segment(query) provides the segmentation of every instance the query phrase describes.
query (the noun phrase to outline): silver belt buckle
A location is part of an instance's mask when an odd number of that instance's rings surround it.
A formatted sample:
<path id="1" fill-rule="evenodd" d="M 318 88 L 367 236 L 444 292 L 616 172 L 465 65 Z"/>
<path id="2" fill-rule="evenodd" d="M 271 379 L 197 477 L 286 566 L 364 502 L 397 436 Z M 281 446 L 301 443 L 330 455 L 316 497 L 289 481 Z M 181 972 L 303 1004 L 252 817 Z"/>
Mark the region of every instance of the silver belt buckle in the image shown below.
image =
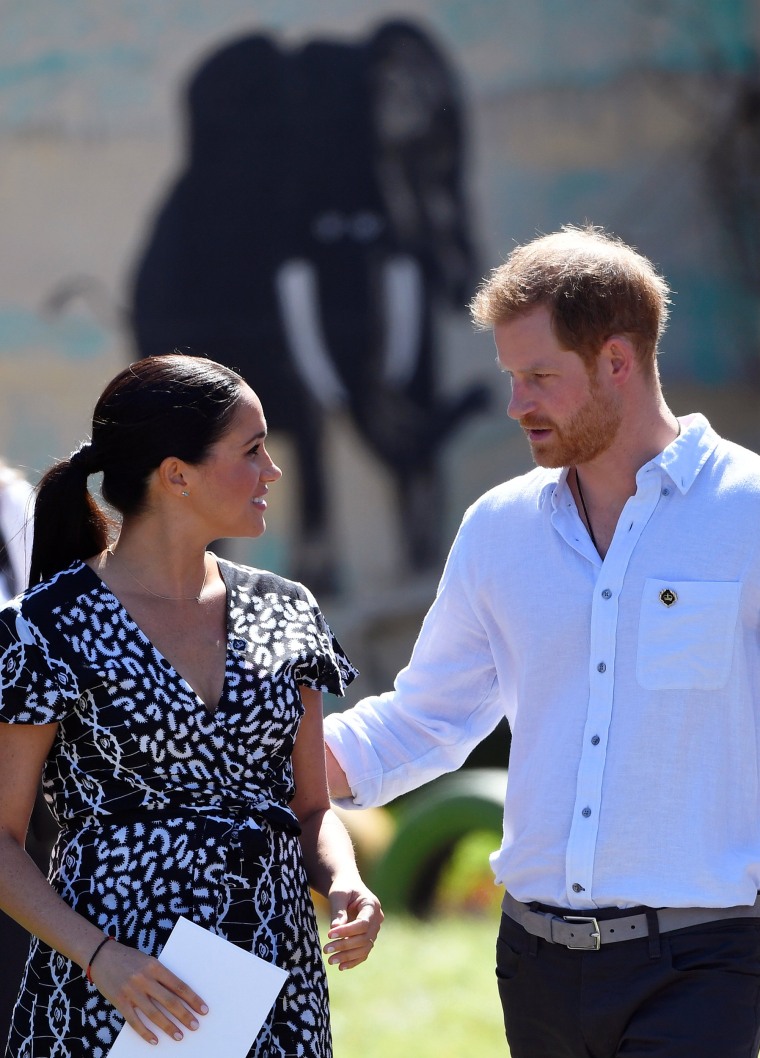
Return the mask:
<path id="1" fill-rule="evenodd" d="M 583 945 L 567 944 L 566 948 L 576 950 L 600 950 L 601 944 L 601 936 L 599 924 L 595 917 L 587 916 L 563 916 L 563 920 L 569 923 L 588 924 L 592 924 L 594 929 L 590 936 L 594 943 L 593 949 Z"/>

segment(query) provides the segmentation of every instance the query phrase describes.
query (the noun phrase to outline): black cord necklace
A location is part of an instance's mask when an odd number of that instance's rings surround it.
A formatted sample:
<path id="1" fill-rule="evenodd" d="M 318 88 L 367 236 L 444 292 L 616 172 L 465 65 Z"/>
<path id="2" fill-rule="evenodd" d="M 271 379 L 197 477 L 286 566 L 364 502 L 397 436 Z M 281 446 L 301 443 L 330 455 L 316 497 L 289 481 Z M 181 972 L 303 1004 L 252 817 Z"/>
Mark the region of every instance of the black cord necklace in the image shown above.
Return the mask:
<path id="1" fill-rule="evenodd" d="M 575 479 L 578 493 L 581 503 L 591 541 L 594 547 L 599 554 L 599 549 L 593 530 L 592 525 L 582 490 L 577 468 L 575 468 Z"/>

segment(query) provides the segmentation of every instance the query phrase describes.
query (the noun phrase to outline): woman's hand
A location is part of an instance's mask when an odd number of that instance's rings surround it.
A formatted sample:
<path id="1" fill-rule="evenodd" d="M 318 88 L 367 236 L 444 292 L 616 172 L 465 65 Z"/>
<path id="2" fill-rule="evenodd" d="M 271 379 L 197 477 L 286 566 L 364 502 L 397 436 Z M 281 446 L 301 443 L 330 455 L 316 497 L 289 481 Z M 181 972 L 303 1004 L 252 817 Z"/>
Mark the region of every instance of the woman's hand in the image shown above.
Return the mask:
<path id="1" fill-rule="evenodd" d="M 340 970 L 351 969 L 366 960 L 373 947 L 384 917 L 378 898 L 355 876 L 349 885 L 343 885 L 338 877 L 331 887 L 328 896 L 331 913 L 331 925 L 328 933 L 329 943 L 323 948 L 330 964 L 337 965 Z"/>
<path id="2" fill-rule="evenodd" d="M 156 959 L 146 955 L 129 946 L 112 942 L 104 945 L 91 966 L 90 978 L 102 994 L 124 1017 L 129 1025 L 148 1043 L 157 1044 L 158 1039 L 148 1022 L 177 1041 L 183 1040 L 182 1026 L 194 1032 L 200 1025 L 195 1014 L 205 1014 L 209 1010 L 200 996 Z"/>
<path id="3" fill-rule="evenodd" d="M 384 917 L 378 899 L 363 883 L 357 869 L 352 842 L 344 824 L 331 809 L 325 769 L 321 694 L 313 689 L 300 687 L 304 711 L 292 755 L 296 789 L 291 805 L 301 825 L 300 840 L 309 884 L 329 900 L 331 921 L 328 933 L 329 943 L 323 948 L 330 964 L 342 970 L 349 969 L 365 961 L 373 947 Z"/>

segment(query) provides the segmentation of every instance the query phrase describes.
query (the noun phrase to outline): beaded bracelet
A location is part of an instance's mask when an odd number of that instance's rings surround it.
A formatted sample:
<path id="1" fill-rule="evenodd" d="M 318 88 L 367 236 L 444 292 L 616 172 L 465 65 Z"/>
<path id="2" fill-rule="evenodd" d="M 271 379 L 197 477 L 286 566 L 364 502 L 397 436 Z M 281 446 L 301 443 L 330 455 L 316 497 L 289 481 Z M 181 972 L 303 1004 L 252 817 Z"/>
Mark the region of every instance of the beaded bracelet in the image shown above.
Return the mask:
<path id="1" fill-rule="evenodd" d="M 108 941 L 115 940 L 116 938 L 107 934 L 102 941 L 98 945 L 89 960 L 84 975 L 89 983 L 93 984 L 91 973 L 91 969 L 96 957 Z"/>

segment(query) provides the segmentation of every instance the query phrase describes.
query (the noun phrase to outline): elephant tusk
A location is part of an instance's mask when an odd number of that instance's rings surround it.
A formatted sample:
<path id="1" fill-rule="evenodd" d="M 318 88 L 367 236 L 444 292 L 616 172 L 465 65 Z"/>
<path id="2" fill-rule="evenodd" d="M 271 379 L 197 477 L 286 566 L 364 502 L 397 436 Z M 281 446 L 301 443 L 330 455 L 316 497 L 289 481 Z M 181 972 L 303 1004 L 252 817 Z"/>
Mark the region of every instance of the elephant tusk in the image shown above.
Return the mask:
<path id="1" fill-rule="evenodd" d="M 289 348 L 301 376 L 324 407 L 329 410 L 348 403 L 348 394 L 331 361 L 323 331 L 319 312 L 318 281 L 316 270 L 311 263 L 303 259 L 291 259 L 282 265 L 276 274 L 276 284 L 282 319 Z"/>
<path id="2" fill-rule="evenodd" d="M 398 255 L 386 260 L 383 270 L 384 317 L 387 329 L 384 340 L 383 373 L 385 379 L 395 387 L 403 387 L 411 380 L 416 369 L 419 357 L 423 291 L 420 265 L 411 256 Z"/>

